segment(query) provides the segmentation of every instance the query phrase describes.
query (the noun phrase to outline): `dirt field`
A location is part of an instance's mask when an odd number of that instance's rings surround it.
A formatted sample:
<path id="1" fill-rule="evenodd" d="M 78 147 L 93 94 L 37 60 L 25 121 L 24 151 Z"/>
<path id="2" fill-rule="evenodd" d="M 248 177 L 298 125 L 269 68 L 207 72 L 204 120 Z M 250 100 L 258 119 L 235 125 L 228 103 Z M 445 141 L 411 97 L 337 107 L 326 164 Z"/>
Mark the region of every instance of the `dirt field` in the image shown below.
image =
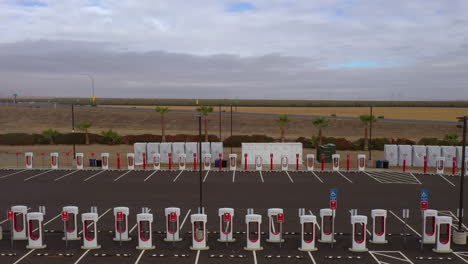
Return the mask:
<path id="1" fill-rule="evenodd" d="M 388 119 L 419 120 L 446 121 L 456 121 L 456 117 L 462 116 L 468 114 L 468 108 L 429 107 L 373 107 L 373 115 L 378 116 L 383 116 Z M 358 117 L 364 114 L 369 114 L 369 107 L 236 107 L 233 108 L 238 112 L 244 113 L 279 114 L 300 115 L 323 116 L 329 116 L 334 115 L 342 117 Z M 106 105 L 106 107 L 133 108 L 140 108 L 153 109 L 155 106 L 142 106 Z M 196 107 L 190 106 L 170 106 L 170 109 L 177 110 L 195 110 Z M 222 111 L 230 112 L 230 107 L 222 107 Z M 215 111 L 218 111 L 219 107 L 215 107 Z"/>
<path id="2" fill-rule="evenodd" d="M 153 111 L 92 108 L 77 108 L 75 110 L 75 125 L 85 120 L 94 123 L 89 132 L 100 133 L 105 130 L 112 129 L 123 135 L 148 133 L 155 134 L 160 134 L 160 116 Z M 71 132 L 71 113 L 70 108 L 59 107 L 55 108 L 49 107 L 0 106 L 0 133 L 22 132 L 29 133 L 40 133 L 47 129 L 52 128 L 62 132 Z M 423 137 L 435 137 L 440 138 L 449 133 L 461 133 L 460 129 L 452 124 L 430 123 L 415 123 L 380 121 L 374 124 L 373 137 L 406 138 L 417 140 Z M 233 135 L 240 135 L 265 134 L 279 139 L 279 130 L 273 116 L 233 114 Z M 166 118 L 166 133 L 172 135 L 181 133 L 198 134 L 198 122 L 195 113 L 169 112 Z M 323 130 L 324 136 L 343 137 L 353 140 L 363 137 L 364 128 L 359 120 L 350 120 L 339 119 L 330 121 L 329 126 Z M 312 124 L 311 118 L 292 117 L 286 132 L 287 139 L 292 141 L 301 136 L 310 138 L 318 133 L 316 128 Z M 214 113 L 209 116 L 208 130 L 212 134 L 219 135 L 219 115 Z M 222 118 L 222 139 L 230 135 L 230 114 L 225 112 Z"/>

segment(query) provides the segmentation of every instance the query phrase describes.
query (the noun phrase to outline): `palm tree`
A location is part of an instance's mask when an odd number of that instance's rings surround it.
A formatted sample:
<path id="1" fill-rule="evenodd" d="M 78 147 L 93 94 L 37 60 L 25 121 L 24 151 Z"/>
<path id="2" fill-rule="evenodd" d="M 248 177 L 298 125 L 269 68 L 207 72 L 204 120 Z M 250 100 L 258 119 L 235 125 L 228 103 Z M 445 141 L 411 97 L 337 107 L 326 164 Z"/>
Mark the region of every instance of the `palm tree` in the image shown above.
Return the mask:
<path id="1" fill-rule="evenodd" d="M 364 126 L 365 130 L 364 131 L 364 150 L 367 151 L 368 149 L 369 144 L 368 135 L 368 129 L 369 125 L 371 122 L 373 123 L 377 122 L 377 118 L 376 120 L 375 116 L 372 116 L 365 114 L 367 115 L 363 115 L 359 116 L 360 121 L 361 121 Z"/>
<path id="2" fill-rule="evenodd" d="M 280 130 L 281 136 L 281 142 L 285 142 L 285 131 L 287 126 L 290 122 L 288 115 L 279 115 L 275 120 L 277 123 Z"/>
<path id="3" fill-rule="evenodd" d="M 55 140 L 59 133 L 58 132 L 58 131 L 51 129 L 49 129 L 42 132 L 42 137 L 46 140 L 51 144 L 55 144 Z"/>
<path id="4" fill-rule="evenodd" d="M 156 113 L 157 112 L 160 113 L 161 117 L 161 128 L 162 138 L 162 142 L 166 142 L 165 133 L 165 114 L 166 114 L 170 111 L 169 107 L 161 107 L 159 106 L 155 108 Z"/>
<path id="5" fill-rule="evenodd" d="M 78 130 L 83 131 L 85 134 L 85 144 L 90 144 L 89 139 L 88 129 L 92 126 L 92 123 L 88 121 L 84 121 L 79 124 L 78 125 Z"/>
<path id="6" fill-rule="evenodd" d="M 318 117 L 313 119 L 313 124 L 318 130 L 318 136 L 317 147 L 322 145 L 322 128 L 324 128 L 328 126 L 329 125 L 329 121 L 327 118 L 323 117 Z"/>
<path id="7" fill-rule="evenodd" d="M 201 106 L 197 108 L 196 107 L 196 111 L 200 113 L 204 118 L 205 137 L 205 139 L 206 143 L 207 142 L 209 141 L 208 134 L 208 120 L 207 118 L 209 113 L 213 112 L 214 108 L 211 106 Z"/>

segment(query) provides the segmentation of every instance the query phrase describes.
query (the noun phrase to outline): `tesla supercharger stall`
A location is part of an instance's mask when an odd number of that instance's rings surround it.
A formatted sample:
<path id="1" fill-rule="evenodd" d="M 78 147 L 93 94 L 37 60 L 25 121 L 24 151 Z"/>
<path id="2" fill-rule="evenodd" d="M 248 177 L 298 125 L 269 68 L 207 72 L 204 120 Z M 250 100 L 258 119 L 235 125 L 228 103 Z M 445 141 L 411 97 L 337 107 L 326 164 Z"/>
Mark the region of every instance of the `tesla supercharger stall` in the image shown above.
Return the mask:
<path id="1" fill-rule="evenodd" d="M 26 214 L 27 223 L 28 227 L 28 243 L 26 247 L 28 249 L 42 249 L 46 248 L 46 246 L 43 242 L 43 223 L 44 217 L 43 213 L 39 212 L 32 212 Z"/>
<path id="2" fill-rule="evenodd" d="M 161 160 L 160 156 L 161 157 L 159 153 L 153 153 L 152 157 L 153 161 L 153 164 L 154 170 L 160 170 L 161 168 Z"/>
<path id="3" fill-rule="evenodd" d="M 368 242 L 375 244 L 387 244 L 388 242 L 386 239 L 386 226 L 387 210 L 381 209 L 374 209 L 371 211 L 372 223 L 372 239 Z"/>
<path id="4" fill-rule="evenodd" d="M 288 171 L 289 165 L 289 161 L 287 156 L 285 155 L 281 155 L 281 170 L 284 171 Z"/>
<path id="5" fill-rule="evenodd" d="M 134 165 L 135 158 L 135 154 L 133 153 L 127 153 L 127 164 L 128 170 L 134 170 L 135 168 L 135 163 Z"/>
<path id="6" fill-rule="evenodd" d="M 203 156 L 203 170 L 208 171 L 211 169 L 211 154 L 207 153 L 206 152 Z"/>
<path id="7" fill-rule="evenodd" d="M 51 169 L 58 169 L 59 167 L 59 153 L 57 152 L 52 152 L 54 153 L 50 153 L 50 161 Z"/>
<path id="8" fill-rule="evenodd" d="M 98 214 L 96 213 L 83 213 L 81 216 L 82 220 L 83 230 L 83 244 L 82 249 L 98 249 L 102 247 L 98 244 L 98 234 L 97 230 Z"/>
<path id="9" fill-rule="evenodd" d="M 237 241 L 233 238 L 233 225 L 234 209 L 232 208 L 219 208 L 218 210 L 219 222 L 219 231 L 220 235 L 218 239 L 218 242 L 233 242 Z"/>
<path id="10" fill-rule="evenodd" d="M 141 213 L 137 215 L 138 239 L 138 245 L 136 248 L 140 250 L 150 250 L 156 248 L 153 244 L 152 237 L 152 232 L 153 214 L 149 213 Z"/>
<path id="11" fill-rule="evenodd" d="M 267 240 L 265 241 L 272 243 L 281 243 L 285 241 L 282 237 L 282 227 L 284 220 L 284 214 L 283 209 L 279 208 L 269 208 L 267 212 L 268 216 L 269 228 L 269 236 Z"/>
<path id="12" fill-rule="evenodd" d="M 245 216 L 245 220 L 247 227 L 247 245 L 248 246 L 244 247 L 244 250 L 252 251 L 256 251 L 263 250 L 261 246 L 261 232 L 260 228 L 262 221 L 262 216 L 258 214 L 255 214 L 251 213 L 253 214 L 248 214 Z"/>
<path id="13" fill-rule="evenodd" d="M 229 167 L 231 171 L 235 171 L 237 167 L 237 154 L 229 154 Z"/>
<path id="14" fill-rule="evenodd" d="M 116 207 L 113 209 L 114 219 L 114 228 L 115 234 L 113 240 L 116 241 L 130 241 L 132 237 L 129 237 L 128 222 L 128 217 L 130 213 L 130 211 L 128 207 Z"/>
<path id="15" fill-rule="evenodd" d="M 109 169 L 109 153 L 101 153 L 101 161 L 102 159 L 101 167 L 102 169 L 107 170 Z"/>
<path id="16" fill-rule="evenodd" d="M 180 153 L 178 157 L 178 162 L 179 170 L 185 170 L 186 168 L 186 154 L 184 153 Z"/>
<path id="17" fill-rule="evenodd" d="M 315 226 L 317 222 L 316 216 L 312 215 L 301 215 L 300 217 L 301 231 L 301 247 L 298 249 L 301 251 L 316 251 L 318 250 L 315 245 Z"/>
<path id="18" fill-rule="evenodd" d="M 79 171 L 80 170 L 84 169 L 84 154 L 82 153 L 77 153 L 75 154 L 76 162 L 76 167 Z"/>
<path id="19" fill-rule="evenodd" d="M 452 253 L 453 251 L 451 248 L 451 234 L 452 218 L 448 216 L 438 216 L 435 218 L 436 230 L 436 248 L 433 249 L 434 252 L 439 253 Z"/>
<path id="20" fill-rule="evenodd" d="M 423 235 L 422 240 L 423 244 L 435 244 L 436 242 L 436 222 L 435 222 L 438 212 L 437 210 L 429 209 L 423 211 Z"/>
<path id="21" fill-rule="evenodd" d="M 27 226 L 26 221 L 27 207 L 22 205 L 16 205 L 18 206 L 13 206 L 11 207 L 12 217 L 12 224 L 13 240 L 27 240 Z"/>
<path id="22" fill-rule="evenodd" d="M 206 227 L 207 219 L 207 215 L 205 214 L 192 214 L 190 218 L 191 218 L 192 228 L 192 246 L 189 248 L 192 250 L 208 250 L 209 248 L 207 245 L 207 231 Z"/>
<path id="23" fill-rule="evenodd" d="M 62 213 L 65 211 L 68 219 L 64 222 L 64 235 L 63 240 L 79 240 L 80 238 L 78 235 L 78 222 L 77 222 L 79 210 L 77 206 L 66 206 L 62 208 Z"/>
<path id="24" fill-rule="evenodd" d="M 33 152 L 26 152 L 25 155 L 25 165 L 26 169 L 32 169 L 33 167 L 33 159 L 34 155 Z"/>
<path id="25" fill-rule="evenodd" d="M 358 154 L 357 157 L 358 172 L 359 171 L 365 171 L 366 167 L 366 155 L 362 154 Z"/>
<path id="26" fill-rule="evenodd" d="M 436 160 L 436 173 L 439 174 L 444 174 L 445 164 L 445 158 L 443 157 L 437 157 Z"/>
<path id="27" fill-rule="evenodd" d="M 332 154 L 332 170 L 335 171 L 339 171 L 340 169 L 340 154 Z"/>
<path id="28" fill-rule="evenodd" d="M 175 242 L 182 241 L 182 238 L 180 238 L 180 226 L 179 222 L 180 216 L 180 208 L 172 207 L 168 208 L 165 208 L 166 226 L 166 237 L 163 241 L 170 242 Z"/>
<path id="29" fill-rule="evenodd" d="M 334 233 L 333 235 L 334 229 L 334 214 L 335 216 L 334 210 L 327 208 L 323 208 L 325 209 L 320 209 L 321 227 L 321 236 L 320 240 L 317 240 L 321 243 L 333 243 L 337 241 L 335 240 L 334 239 Z"/>
<path id="30" fill-rule="evenodd" d="M 263 159 L 260 155 L 256 155 L 255 158 L 255 169 L 258 171 L 262 171 L 263 167 Z"/>
<path id="31" fill-rule="evenodd" d="M 309 171 L 313 171 L 315 166 L 315 155 L 313 154 L 307 154 L 306 157 L 306 162 L 307 170 Z"/>
<path id="32" fill-rule="evenodd" d="M 352 239 L 352 247 L 348 249 L 353 252 L 365 252 L 369 250 L 366 247 L 366 235 L 367 228 L 366 230 L 367 222 L 367 216 L 359 215 L 353 215 L 352 217 L 351 215 L 352 235 L 351 233 Z"/>

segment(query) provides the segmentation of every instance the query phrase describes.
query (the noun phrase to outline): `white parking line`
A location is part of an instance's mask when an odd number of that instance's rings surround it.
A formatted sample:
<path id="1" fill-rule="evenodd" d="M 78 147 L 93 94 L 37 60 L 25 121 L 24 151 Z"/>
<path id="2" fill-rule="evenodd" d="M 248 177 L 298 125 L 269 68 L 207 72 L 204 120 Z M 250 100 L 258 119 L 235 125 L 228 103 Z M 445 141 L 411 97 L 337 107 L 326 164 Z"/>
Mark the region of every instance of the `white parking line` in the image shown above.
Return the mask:
<path id="1" fill-rule="evenodd" d="M 291 183 L 295 183 L 294 182 L 293 180 L 288 172 L 289 171 L 285 171 L 291 182 Z"/>
<path id="2" fill-rule="evenodd" d="M 414 264 L 407 256 L 400 251 L 367 251 L 378 264 L 389 264 L 387 261 L 387 259 L 385 262 L 378 259 L 378 256 L 380 256 L 384 258 L 388 258 L 396 260 L 399 262 L 406 262 L 412 264 Z M 392 254 L 398 254 L 401 256 L 400 257 L 389 255 Z"/>
<path id="3" fill-rule="evenodd" d="M 129 234 L 133 232 L 137 227 L 138 223 L 137 223 L 130 229 Z M 151 208 L 150 210 L 149 208 L 148 213 L 151 212 Z"/>
<path id="4" fill-rule="evenodd" d="M 75 170 L 71 172 L 59 177 L 59 178 L 54 179 L 54 181 L 57 181 L 74 173 L 78 171 L 79 170 Z"/>
<path id="5" fill-rule="evenodd" d="M 363 170 L 364 174 L 365 174 L 373 179 L 379 183 L 383 183 L 381 181 L 370 174 L 364 171 Z"/>
<path id="6" fill-rule="evenodd" d="M 157 171 L 156 169 L 154 172 L 153 172 L 148 176 L 144 179 L 144 183 L 145 182 L 153 176 Z"/>
<path id="7" fill-rule="evenodd" d="M 468 261 L 464 258 L 462 257 L 467 257 L 467 254 L 468 252 L 453 252 L 454 255 L 461 259 L 464 263 L 468 263 Z"/>
<path id="8" fill-rule="evenodd" d="M 138 264 L 140 260 L 145 252 L 145 250 L 142 250 L 134 264 Z"/>
<path id="9" fill-rule="evenodd" d="M 0 179 L 9 177 L 22 172 L 27 171 L 25 170 L 20 170 L 22 171 L 18 171 L 10 174 L 5 175 L 0 177 Z"/>
<path id="10" fill-rule="evenodd" d="M 90 250 L 91 249 L 89 249 L 85 251 L 79 258 L 75 263 L 74 261 L 74 264 L 78 264 Z"/>
<path id="11" fill-rule="evenodd" d="M 102 173 L 106 170 L 102 170 L 98 172 L 85 179 L 84 178 L 84 182 L 85 182 L 93 178 L 101 173 Z"/>
<path id="12" fill-rule="evenodd" d="M 175 182 L 184 171 L 185 170 L 181 170 L 179 174 L 174 178 L 173 182 Z"/>
<path id="13" fill-rule="evenodd" d="M 16 264 L 18 263 L 29 255 L 36 250 L 34 249 L 32 249 L 29 251 L 19 259 L 12 264 Z"/>
<path id="14" fill-rule="evenodd" d="M 47 170 L 49 171 L 42 172 L 38 174 L 32 176 L 25 179 L 23 180 L 26 181 L 27 181 L 31 179 L 35 178 L 39 176 L 47 173 L 53 171 L 51 170 Z"/>
<path id="15" fill-rule="evenodd" d="M 312 255 L 310 251 L 307 251 L 310 258 L 312 262 L 312 263 L 316 264 L 316 262 Z"/>
<path id="16" fill-rule="evenodd" d="M 126 175 L 132 171 L 133 170 L 130 170 L 126 172 L 114 179 L 113 182 L 119 181 L 118 180 Z"/>
<path id="17" fill-rule="evenodd" d="M 322 183 L 324 183 L 320 177 L 316 174 L 314 173 L 316 172 L 312 171 L 310 172 Z"/>
<path id="18" fill-rule="evenodd" d="M 182 230 L 182 228 L 186 221 L 188 217 L 190 212 L 191 212 L 191 209 L 189 209 L 184 218 L 179 229 L 180 230 Z"/>
<path id="19" fill-rule="evenodd" d="M 196 259 L 195 260 L 195 264 L 199 264 L 198 263 L 200 252 L 200 250 L 197 250 Z"/>
<path id="20" fill-rule="evenodd" d="M 254 264 L 255 264 L 259 263 L 257 262 L 257 258 L 256 251 L 252 251 L 253 253 L 254 260 Z"/>
<path id="21" fill-rule="evenodd" d="M 98 216 L 98 221 L 100 219 L 110 211 L 111 211 L 111 208 L 108 209 L 102 214 Z M 83 230 L 82 230 L 78 233 L 81 234 L 83 233 Z"/>
<path id="22" fill-rule="evenodd" d="M 43 226 L 45 226 L 50 223 L 56 219 L 61 216 L 61 213 L 59 214 L 53 218 L 43 224 Z M 38 228 L 36 228 L 32 231 L 34 232 L 38 230 Z"/>
<path id="23" fill-rule="evenodd" d="M 421 234 L 419 233 L 409 225 L 407 224 L 405 225 L 417 235 L 420 237 L 421 237 Z M 405 223 L 401 218 L 396 215 L 393 211 L 389 210 L 390 213 L 397 218 L 400 222 Z"/>
<path id="24" fill-rule="evenodd" d="M 234 170 L 233 172 L 232 181 L 234 184 L 235 180 L 235 175 L 236 171 Z"/>
<path id="25" fill-rule="evenodd" d="M 207 178 L 210 171 L 208 170 L 203 180 L 203 182 L 205 182 Z"/>
<path id="26" fill-rule="evenodd" d="M 441 178 L 448 182 L 448 183 L 454 187 L 456 186 L 456 185 L 444 177 L 443 175 L 439 174 L 438 174 Z"/>
<path id="27" fill-rule="evenodd" d="M 264 183 L 264 179 L 261 171 L 259 171 L 262 183 Z"/>
<path id="28" fill-rule="evenodd" d="M 342 172 L 337 171 L 337 173 L 347 180 L 351 183 L 353 183 L 351 180 L 341 173 Z"/>

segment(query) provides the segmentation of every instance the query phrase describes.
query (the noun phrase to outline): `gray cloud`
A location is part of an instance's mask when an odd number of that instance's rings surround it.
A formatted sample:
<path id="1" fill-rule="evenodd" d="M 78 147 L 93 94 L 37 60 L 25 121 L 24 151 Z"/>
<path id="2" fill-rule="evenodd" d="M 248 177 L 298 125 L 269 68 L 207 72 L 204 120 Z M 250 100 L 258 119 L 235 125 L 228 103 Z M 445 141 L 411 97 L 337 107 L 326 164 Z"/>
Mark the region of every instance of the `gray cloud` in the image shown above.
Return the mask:
<path id="1" fill-rule="evenodd" d="M 22 6 L 15 0 L 0 1 L 0 30 L 3 34 L 0 38 L 0 97 L 17 91 L 25 95 L 89 96 L 89 79 L 81 74 L 93 74 L 98 97 L 269 98 L 306 99 L 369 99 L 396 100 L 463 99 L 467 97 L 468 69 L 468 19 L 468 2 L 436 0 L 406 1 L 329 0 L 325 1 L 279 1 L 264 0 L 252 1 L 257 10 L 236 14 L 224 12 L 231 1 L 206 0 L 196 1 L 101 0 L 97 1 L 69 0 L 42 0 L 47 6 Z M 355 65 L 355 62 L 372 62 L 373 67 L 336 67 L 336 65 Z"/>

